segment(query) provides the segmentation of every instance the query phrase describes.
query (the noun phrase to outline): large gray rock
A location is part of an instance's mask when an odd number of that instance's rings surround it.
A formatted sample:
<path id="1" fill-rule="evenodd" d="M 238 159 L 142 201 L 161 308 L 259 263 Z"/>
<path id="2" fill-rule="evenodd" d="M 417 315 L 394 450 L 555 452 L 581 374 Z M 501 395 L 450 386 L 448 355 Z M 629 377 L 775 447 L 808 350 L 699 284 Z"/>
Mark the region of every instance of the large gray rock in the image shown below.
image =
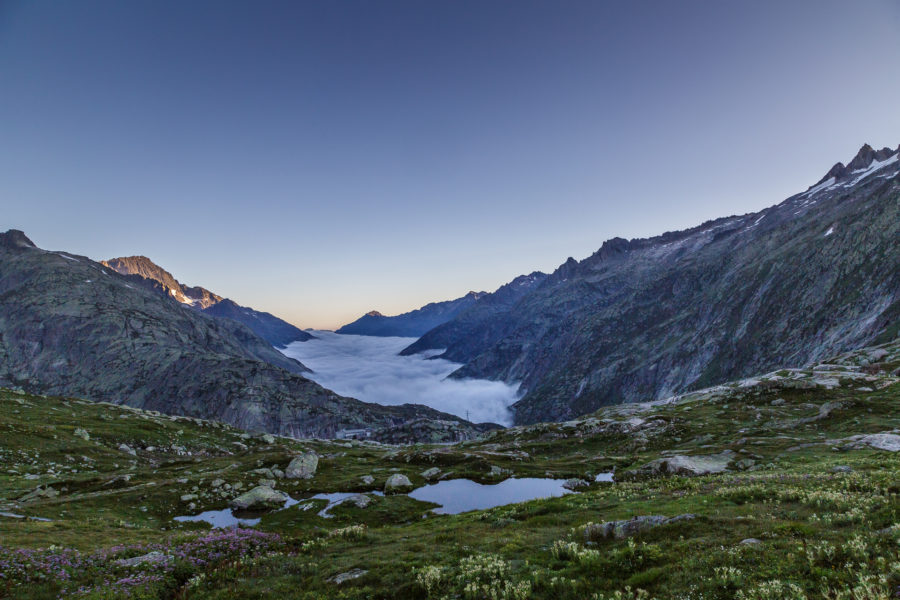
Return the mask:
<path id="1" fill-rule="evenodd" d="M 859 435 L 846 438 L 845 442 L 848 447 L 857 449 L 866 447 L 893 452 L 900 452 L 900 435 L 889 433 L 874 434 Z"/>
<path id="2" fill-rule="evenodd" d="M 293 458 L 285 470 L 285 477 L 293 479 L 308 479 L 313 478 L 316 472 L 319 458 L 314 452 L 306 452 L 301 455 Z"/>
<path id="3" fill-rule="evenodd" d="M 642 532 L 659 526 L 696 518 L 694 514 L 685 514 L 670 518 L 658 515 L 638 516 L 631 519 L 607 522 L 587 525 L 584 530 L 585 541 L 597 541 L 607 539 L 622 539 L 634 536 Z"/>
<path id="4" fill-rule="evenodd" d="M 251 490 L 233 499 L 230 504 L 232 508 L 242 510 L 266 510 L 279 508 L 283 507 L 288 498 L 283 492 L 277 491 L 267 486 L 257 486 Z"/>
<path id="5" fill-rule="evenodd" d="M 398 474 L 393 474 L 386 481 L 384 489 L 385 494 L 400 493 L 411 490 L 413 486 L 412 484 L 406 475 Z"/>
<path id="6" fill-rule="evenodd" d="M 679 455 L 657 459 L 646 464 L 637 469 L 627 471 L 626 476 L 636 478 L 671 475 L 692 476 L 720 473 L 726 470 L 730 462 L 734 459 L 735 453 L 729 449 L 718 454 L 702 455 Z"/>

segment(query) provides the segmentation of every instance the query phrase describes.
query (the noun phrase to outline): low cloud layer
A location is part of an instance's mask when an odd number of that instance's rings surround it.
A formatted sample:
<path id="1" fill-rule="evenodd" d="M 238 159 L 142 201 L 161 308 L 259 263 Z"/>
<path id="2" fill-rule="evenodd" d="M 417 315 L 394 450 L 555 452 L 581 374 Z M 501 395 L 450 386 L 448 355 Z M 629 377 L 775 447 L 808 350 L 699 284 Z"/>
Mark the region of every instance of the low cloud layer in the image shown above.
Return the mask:
<path id="1" fill-rule="evenodd" d="M 508 407 L 517 400 L 516 387 L 504 383 L 485 380 L 467 380 L 445 379 L 461 365 L 441 359 L 426 360 L 428 355 L 398 356 L 399 352 L 415 340 L 410 338 L 341 335 L 325 331 L 315 331 L 317 339 L 304 342 L 295 342 L 283 351 L 286 355 L 298 359 L 314 371 L 310 377 L 319 384 L 340 394 L 383 405 L 395 405 L 407 403 L 423 404 L 438 410 L 466 418 L 474 422 L 492 422 L 510 425 L 513 417 Z"/>

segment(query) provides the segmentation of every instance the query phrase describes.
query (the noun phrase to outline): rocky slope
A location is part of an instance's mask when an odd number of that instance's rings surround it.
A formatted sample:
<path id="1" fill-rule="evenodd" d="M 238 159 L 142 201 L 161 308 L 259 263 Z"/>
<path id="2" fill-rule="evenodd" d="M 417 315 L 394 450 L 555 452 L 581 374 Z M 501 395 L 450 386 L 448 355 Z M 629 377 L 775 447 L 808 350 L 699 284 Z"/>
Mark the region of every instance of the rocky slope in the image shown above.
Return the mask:
<path id="1" fill-rule="evenodd" d="M 486 292 L 470 292 L 464 296 L 454 300 L 430 303 L 416 310 L 394 316 L 386 316 L 376 311 L 370 312 L 353 322 L 339 328 L 335 333 L 374 336 L 419 337 L 428 331 L 448 321 L 477 302 Z"/>
<path id="2" fill-rule="evenodd" d="M 117 257 L 100 263 L 123 275 L 132 275 L 143 279 L 142 285 L 155 289 L 185 305 L 216 317 L 228 318 L 244 324 L 260 337 L 277 347 L 282 348 L 295 341 L 306 341 L 314 337 L 310 334 L 268 313 L 241 306 L 202 287 L 189 287 L 180 283 L 167 271 L 145 256 Z"/>
<path id="3" fill-rule="evenodd" d="M 548 276 L 544 273 L 535 271 L 527 275 L 521 275 L 509 283 L 502 286 L 492 293 L 483 295 L 471 306 L 458 314 L 456 318 L 427 332 L 417 341 L 402 351 L 400 355 L 408 355 L 432 349 L 447 349 L 440 357 L 457 362 L 464 362 L 469 353 L 475 348 L 486 348 L 491 344 L 494 334 L 489 327 L 495 318 L 506 313 L 524 296 L 541 285 Z M 463 350 L 456 342 L 464 339 L 467 346 Z"/>
<path id="4" fill-rule="evenodd" d="M 242 428 L 296 436 L 331 436 L 346 428 L 392 429 L 424 419 L 454 425 L 447 439 L 457 439 L 475 433 L 470 423 L 421 406 L 382 407 L 339 396 L 302 376 L 307 369 L 296 360 L 287 358 L 245 326 L 230 319 L 217 319 L 184 307 L 173 299 L 136 284 L 133 276 L 124 276 L 85 257 L 39 249 L 21 232 L 13 230 L 0 235 L 0 386 L 18 387 L 36 393 L 77 396 L 168 413 L 220 420 Z M 429 438 L 440 437 L 435 426 Z"/>
<path id="5" fill-rule="evenodd" d="M 595 254 L 581 261 L 570 259 L 540 285 L 522 297 L 485 315 L 470 309 L 425 335 L 407 351 L 446 347 L 445 357 L 466 364 L 453 376 L 490 378 L 520 383 L 524 396 L 514 407 L 518 423 L 571 418 L 605 405 L 657 398 L 783 366 L 801 366 L 822 357 L 896 336 L 900 314 L 900 168 L 896 149 L 875 150 L 865 145 L 848 165 L 836 164 L 817 185 L 759 213 L 718 219 L 685 231 L 667 233 L 651 239 L 609 239 Z"/>

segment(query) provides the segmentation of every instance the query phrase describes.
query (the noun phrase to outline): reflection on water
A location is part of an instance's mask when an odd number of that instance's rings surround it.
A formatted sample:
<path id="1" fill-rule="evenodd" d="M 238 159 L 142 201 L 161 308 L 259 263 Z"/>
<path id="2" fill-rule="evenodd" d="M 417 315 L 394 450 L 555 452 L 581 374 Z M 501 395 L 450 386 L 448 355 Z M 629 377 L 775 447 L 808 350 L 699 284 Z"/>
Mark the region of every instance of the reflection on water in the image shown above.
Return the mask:
<path id="1" fill-rule="evenodd" d="M 434 512 L 445 514 L 456 514 L 473 510 L 485 509 L 534 499 L 559 496 L 573 492 L 563 487 L 565 479 L 522 478 L 520 479 L 509 479 L 496 484 L 482 484 L 466 479 L 446 480 L 419 488 L 409 494 L 413 499 L 441 504 Z"/>

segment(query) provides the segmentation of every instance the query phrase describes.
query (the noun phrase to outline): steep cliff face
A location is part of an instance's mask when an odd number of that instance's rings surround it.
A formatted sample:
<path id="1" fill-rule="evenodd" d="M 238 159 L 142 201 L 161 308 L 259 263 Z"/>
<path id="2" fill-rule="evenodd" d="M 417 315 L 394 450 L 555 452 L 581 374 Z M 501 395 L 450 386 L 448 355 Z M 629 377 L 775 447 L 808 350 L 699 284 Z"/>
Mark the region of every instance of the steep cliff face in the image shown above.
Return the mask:
<path id="1" fill-rule="evenodd" d="M 386 316 L 376 311 L 372 311 L 353 322 L 339 328 L 335 333 L 374 336 L 418 337 L 430 330 L 450 320 L 463 311 L 475 304 L 481 297 L 485 296 L 486 292 L 470 292 L 464 296 L 450 301 L 430 303 L 416 310 L 394 316 Z"/>
<path id="2" fill-rule="evenodd" d="M 20 231 L 0 233 L 0 386 L 19 387 L 34 393 L 77 396 L 168 413 L 220 420 L 244 428 L 297 436 L 333 436 L 338 430 L 350 428 L 390 429 L 421 419 L 455 423 L 452 439 L 475 432 L 469 423 L 422 406 L 383 407 L 341 397 L 304 377 L 305 366 L 285 356 L 242 324 L 230 319 L 212 318 L 198 311 L 187 310 L 172 298 L 137 283 L 134 275 L 124 276 L 85 257 L 39 249 Z"/>
<path id="3" fill-rule="evenodd" d="M 308 333 L 270 314 L 239 305 L 233 301 L 218 295 L 202 287 L 189 287 L 180 283 L 167 271 L 145 256 L 117 257 L 100 263 L 123 275 L 130 275 L 145 280 L 137 282 L 144 286 L 169 296 L 185 305 L 215 317 L 227 318 L 241 323 L 274 346 L 282 348 L 295 341 L 306 341 L 315 337 Z"/>
<path id="4" fill-rule="evenodd" d="M 466 363 L 454 377 L 483 377 L 521 383 L 524 396 L 515 406 L 517 422 L 566 419 L 609 404 L 653 399 L 783 366 L 799 366 L 836 353 L 896 336 L 900 315 L 900 186 L 898 152 L 890 149 L 875 151 L 865 145 L 847 167 L 838 164 L 817 185 L 759 213 L 719 219 L 688 230 L 640 240 L 611 239 L 587 260 L 568 262 L 541 284 L 512 304 L 484 317 L 467 312 L 424 336 L 410 351 L 444 346 L 448 358 Z"/>
<path id="5" fill-rule="evenodd" d="M 543 283 L 547 275 L 540 272 L 534 272 L 528 275 L 521 275 L 492 293 L 483 295 L 469 308 L 459 313 L 457 317 L 433 329 L 402 351 L 400 355 L 409 355 L 432 349 L 446 349 L 440 357 L 456 362 L 464 362 L 468 358 L 487 348 L 504 335 L 509 321 L 502 317 L 523 297 Z"/>

